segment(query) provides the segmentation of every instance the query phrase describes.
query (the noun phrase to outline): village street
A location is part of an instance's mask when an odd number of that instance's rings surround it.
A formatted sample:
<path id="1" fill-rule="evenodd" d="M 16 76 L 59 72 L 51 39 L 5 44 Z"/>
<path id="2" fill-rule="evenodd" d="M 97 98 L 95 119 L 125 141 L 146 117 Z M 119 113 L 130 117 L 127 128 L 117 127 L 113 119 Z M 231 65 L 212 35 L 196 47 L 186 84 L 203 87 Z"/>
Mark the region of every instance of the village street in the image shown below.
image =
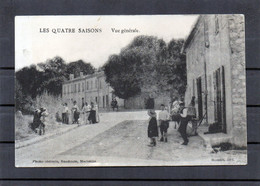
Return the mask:
<path id="1" fill-rule="evenodd" d="M 168 143 L 157 141 L 157 147 L 148 147 L 149 141 L 147 134 L 148 116 L 146 111 L 133 111 L 131 112 L 117 112 L 101 113 L 100 118 L 101 122 L 94 125 L 85 125 L 77 126 L 68 125 L 65 127 L 74 127 L 66 132 L 47 138 L 31 144 L 16 146 L 16 166 L 20 167 L 27 166 L 39 167 L 44 166 L 114 166 L 129 166 L 142 165 L 146 166 L 159 165 L 169 166 L 176 165 L 199 165 L 222 164 L 231 164 L 235 162 L 241 164 L 246 163 L 246 151 L 231 151 L 212 153 L 203 146 L 203 139 L 198 136 L 189 137 L 190 143 L 186 146 L 181 145 L 182 140 L 173 123 L 170 124 L 169 130 Z"/>

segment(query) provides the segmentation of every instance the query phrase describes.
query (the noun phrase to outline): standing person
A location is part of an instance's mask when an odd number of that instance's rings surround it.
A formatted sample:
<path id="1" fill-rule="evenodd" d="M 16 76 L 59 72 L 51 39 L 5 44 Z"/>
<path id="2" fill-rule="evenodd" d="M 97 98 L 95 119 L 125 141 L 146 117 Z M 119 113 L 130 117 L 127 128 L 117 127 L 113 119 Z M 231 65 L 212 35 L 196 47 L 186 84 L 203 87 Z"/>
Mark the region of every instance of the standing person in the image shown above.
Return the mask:
<path id="1" fill-rule="evenodd" d="M 73 104 L 74 104 L 72 108 L 73 118 L 73 124 L 77 123 L 78 124 L 79 124 L 79 120 L 78 122 L 79 118 L 79 114 L 80 116 L 79 109 L 79 108 L 76 101 L 74 101 Z"/>
<path id="2" fill-rule="evenodd" d="M 154 109 L 154 99 L 153 99 L 151 94 L 150 94 L 146 102 L 146 109 Z"/>
<path id="3" fill-rule="evenodd" d="M 83 105 L 82 103 L 81 115 L 82 121 L 81 122 L 82 124 L 86 124 L 86 122 L 87 118 L 86 120 L 87 108 L 86 109 L 87 105 L 84 103 Z"/>
<path id="4" fill-rule="evenodd" d="M 161 111 L 159 113 L 159 118 L 158 116 L 160 130 L 161 136 L 160 141 L 168 142 L 167 141 L 167 131 L 169 127 L 169 118 L 170 116 L 168 112 L 165 108 L 165 105 L 163 104 L 161 104 Z"/>
<path id="5" fill-rule="evenodd" d="M 177 126 L 178 124 L 179 126 L 180 119 L 179 115 L 180 105 L 180 100 L 179 102 L 178 97 L 175 97 L 173 102 L 171 106 L 171 113 L 172 121 L 176 122 L 175 123 L 175 127 L 174 127 L 176 130 Z"/>
<path id="6" fill-rule="evenodd" d="M 189 118 L 187 118 L 191 121 L 192 125 L 192 133 L 195 135 L 197 135 L 197 122 L 195 121 L 196 115 L 195 100 L 195 96 L 192 96 L 192 99 L 189 105 L 188 106 L 187 114 Z"/>
<path id="7" fill-rule="evenodd" d="M 91 109 L 91 105 L 86 102 L 86 118 L 88 125 L 89 123 L 89 118 L 88 120 L 90 113 Z"/>
<path id="8" fill-rule="evenodd" d="M 182 144 L 183 145 L 187 145 L 189 141 L 187 137 L 187 126 L 189 119 L 188 115 L 187 114 L 187 108 L 184 107 L 184 103 L 181 103 L 180 106 L 181 107 L 180 110 L 180 125 L 178 130 L 180 133 L 184 141 Z"/>
<path id="9" fill-rule="evenodd" d="M 69 108 L 71 108 L 70 117 L 71 122 L 73 125 L 74 119 L 74 115 L 72 107 L 73 109 L 73 102 L 74 102 L 72 98 L 71 101 L 69 105 Z"/>
<path id="10" fill-rule="evenodd" d="M 111 104 L 113 110 L 113 112 L 115 108 L 116 108 L 118 112 L 118 103 L 116 99 L 117 98 L 113 98 Z"/>
<path id="11" fill-rule="evenodd" d="M 42 113 L 40 109 L 37 109 L 34 111 L 33 122 L 29 125 L 34 132 L 37 133 L 36 127 L 37 129 L 41 123 L 41 120 L 40 120 Z"/>
<path id="12" fill-rule="evenodd" d="M 66 102 L 65 104 L 64 102 L 63 106 L 62 117 L 62 123 L 64 124 L 68 124 L 68 122 L 69 118 L 68 120 L 69 109 Z"/>
<path id="13" fill-rule="evenodd" d="M 90 113 L 88 119 L 90 124 L 95 124 L 96 122 L 96 112 L 95 107 L 93 102 L 91 102 L 91 106 Z"/>
<path id="14" fill-rule="evenodd" d="M 148 110 L 148 115 L 150 116 L 149 120 L 148 129 L 148 136 L 150 139 L 150 143 L 151 144 L 147 145 L 151 147 L 156 146 L 156 137 L 158 137 L 158 128 L 157 124 L 156 115 L 155 111 L 151 109 L 152 110 Z"/>
<path id="15" fill-rule="evenodd" d="M 84 98 L 82 98 L 82 103 L 81 108 L 82 110 L 85 104 Z"/>
<path id="16" fill-rule="evenodd" d="M 47 108 L 40 108 L 41 114 L 40 120 L 41 122 L 39 128 L 39 135 L 44 135 L 45 133 L 45 129 L 46 123 L 45 125 L 46 120 L 46 117 L 49 115 L 46 109 Z"/>
<path id="17" fill-rule="evenodd" d="M 99 123 L 100 121 L 98 109 L 98 103 L 96 101 L 94 106 L 96 113 L 96 123 Z"/>

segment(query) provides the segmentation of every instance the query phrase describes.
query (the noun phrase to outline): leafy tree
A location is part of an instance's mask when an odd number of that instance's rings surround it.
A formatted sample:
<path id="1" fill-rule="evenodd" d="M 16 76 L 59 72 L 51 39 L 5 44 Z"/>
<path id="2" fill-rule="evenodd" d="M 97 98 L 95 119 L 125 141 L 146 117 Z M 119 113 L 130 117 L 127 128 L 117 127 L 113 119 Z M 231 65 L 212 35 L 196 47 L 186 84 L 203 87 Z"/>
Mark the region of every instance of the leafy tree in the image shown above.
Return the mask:
<path id="1" fill-rule="evenodd" d="M 181 53 L 181 49 L 183 45 L 184 41 L 182 40 L 177 40 L 173 39 L 168 43 L 166 51 L 166 58 L 165 56 L 161 62 L 156 67 L 158 74 L 161 74 L 157 77 L 158 79 L 158 85 L 160 89 L 166 92 L 170 92 L 170 96 L 177 95 L 182 95 L 185 93 L 186 87 L 186 68 L 185 55 Z"/>
<path id="2" fill-rule="evenodd" d="M 67 65 L 65 72 L 65 77 L 68 78 L 69 78 L 69 74 L 74 74 L 75 76 L 79 76 L 80 74 L 80 72 L 82 72 L 86 75 L 87 74 L 93 74 L 95 72 L 95 68 L 89 63 L 86 63 L 82 60 L 77 60 L 79 61 L 72 62 Z"/>
<path id="3" fill-rule="evenodd" d="M 35 99 L 37 95 L 40 95 L 46 92 L 51 95 L 57 96 L 62 93 L 62 84 L 65 80 L 69 78 L 69 74 L 72 73 L 79 75 L 79 72 L 84 72 L 85 74 L 89 74 L 94 73 L 95 69 L 90 63 L 86 63 L 81 60 L 67 64 L 65 62 L 61 57 L 56 56 L 52 59 L 49 59 L 44 62 L 40 63 L 36 65 L 32 65 L 28 67 L 25 67 L 20 70 L 16 72 L 16 104 L 17 108 L 22 110 L 30 106 L 31 102 Z"/>
<path id="4" fill-rule="evenodd" d="M 16 80 L 15 83 L 15 105 L 16 111 L 19 110 L 24 112 L 22 113 L 31 113 L 32 111 L 33 100 L 32 99 L 30 96 L 24 94 L 22 88 L 22 87 L 19 82 L 19 81 Z"/>
<path id="5" fill-rule="evenodd" d="M 42 83 L 44 80 L 44 76 L 43 72 L 37 70 L 36 66 L 34 65 L 29 66 L 31 67 L 25 67 L 20 70 L 17 72 L 16 73 L 16 80 L 20 83 L 22 92 L 26 95 L 30 95 L 33 98 L 35 98 L 38 93 L 39 95 L 39 88 Z"/>
<path id="6" fill-rule="evenodd" d="M 111 55 L 104 66 L 104 70 L 106 75 L 106 81 L 111 85 L 114 90 L 114 93 L 119 97 L 125 99 L 136 95 L 140 93 L 154 93 L 158 94 L 163 93 L 177 94 L 183 94 L 185 90 L 186 74 L 185 56 L 181 53 L 181 49 L 183 42 L 182 40 L 172 40 L 168 45 L 161 39 L 151 36 L 137 36 L 129 45 L 122 49 L 119 55 Z"/>

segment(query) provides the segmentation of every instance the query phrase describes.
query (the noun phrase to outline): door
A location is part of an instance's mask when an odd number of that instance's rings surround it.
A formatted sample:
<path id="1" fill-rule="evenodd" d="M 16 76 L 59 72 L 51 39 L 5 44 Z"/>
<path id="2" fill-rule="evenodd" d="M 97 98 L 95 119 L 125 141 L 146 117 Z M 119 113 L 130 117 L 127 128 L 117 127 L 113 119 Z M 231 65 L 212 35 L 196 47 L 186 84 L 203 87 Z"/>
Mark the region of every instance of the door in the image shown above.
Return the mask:
<path id="1" fill-rule="evenodd" d="M 107 94 L 106 97 L 106 107 L 109 108 L 109 98 Z"/>
<path id="2" fill-rule="evenodd" d="M 217 124 L 220 131 L 226 133 L 226 111 L 225 106 L 226 108 L 225 97 L 225 75 L 224 66 L 220 67 L 222 68 L 217 69 L 214 73 L 214 97 L 215 113 L 215 121 Z"/>
<path id="3" fill-rule="evenodd" d="M 197 78 L 197 89 L 198 105 L 198 115 L 199 119 L 202 119 L 203 115 L 203 109 L 202 94 L 202 88 L 201 77 Z"/>

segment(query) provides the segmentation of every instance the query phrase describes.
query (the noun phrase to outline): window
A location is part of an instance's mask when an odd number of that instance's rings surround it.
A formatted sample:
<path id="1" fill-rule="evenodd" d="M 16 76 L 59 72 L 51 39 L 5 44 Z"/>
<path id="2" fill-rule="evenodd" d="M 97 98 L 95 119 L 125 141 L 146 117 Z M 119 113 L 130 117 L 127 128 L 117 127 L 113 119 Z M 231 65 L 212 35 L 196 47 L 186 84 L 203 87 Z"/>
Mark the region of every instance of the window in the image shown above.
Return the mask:
<path id="1" fill-rule="evenodd" d="M 205 43 L 205 47 L 209 48 L 209 35 L 208 26 L 208 22 L 207 18 L 205 18 L 206 20 L 204 22 L 204 35 L 205 39 L 204 37 Z"/>
<path id="2" fill-rule="evenodd" d="M 193 88 L 192 86 L 193 91 L 192 95 L 195 96 L 195 79 L 193 79 Z"/>
<path id="3" fill-rule="evenodd" d="M 90 89 L 94 88 L 93 87 L 93 81 L 91 79 L 91 81 L 90 84 L 91 82 Z"/>
<path id="4" fill-rule="evenodd" d="M 87 90 L 89 90 L 89 82 L 87 80 Z"/>
<path id="5" fill-rule="evenodd" d="M 102 89 L 102 83 L 100 79 L 100 89 Z"/>
<path id="6" fill-rule="evenodd" d="M 73 84 L 71 84 L 71 93 L 73 93 Z"/>
<path id="7" fill-rule="evenodd" d="M 78 83 L 78 92 L 80 92 L 80 83 Z"/>
<path id="8" fill-rule="evenodd" d="M 65 96 L 66 92 L 66 86 L 63 86 L 63 93 Z"/>
<path id="9" fill-rule="evenodd" d="M 82 92 L 84 92 L 84 87 L 85 85 L 83 81 L 82 86 Z"/>
<path id="10" fill-rule="evenodd" d="M 215 15 L 215 34 L 218 34 L 219 32 L 219 22 L 218 17 L 219 16 Z"/>
<path id="11" fill-rule="evenodd" d="M 75 82 L 74 87 L 74 93 L 76 93 L 77 89 L 77 84 Z"/>
<path id="12" fill-rule="evenodd" d="M 67 89 L 67 93 L 69 94 L 70 93 L 69 86 L 68 84 Z"/>

